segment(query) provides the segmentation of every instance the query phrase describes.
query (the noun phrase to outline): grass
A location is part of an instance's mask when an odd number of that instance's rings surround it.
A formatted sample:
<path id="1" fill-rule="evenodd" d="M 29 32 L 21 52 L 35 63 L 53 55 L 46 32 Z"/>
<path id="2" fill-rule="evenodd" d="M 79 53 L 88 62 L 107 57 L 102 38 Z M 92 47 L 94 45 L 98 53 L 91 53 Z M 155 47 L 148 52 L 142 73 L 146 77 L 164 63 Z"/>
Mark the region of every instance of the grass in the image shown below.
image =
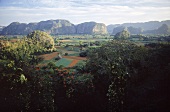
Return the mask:
<path id="1" fill-rule="evenodd" d="M 73 54 L 68 54 L 68 56 L 79 56 L 79 53 L 75 53 Z"/>
<path id="2" fill-rule="evenodd" d="M 79 60 L 77 64 L 74 66 L 78 66 L 86 64 L 85 63 L 85 61 L 83 60 Z"/>
<path id="3" fill-rule="evenodd" d="M 104 41 L 108 41 L 113 38 L 106 38 L 108 39 L 102 38 L 87 38 L 89 39 L 85 38 L 80 39 L 78 38 L 69 38 L 71 39 L 64 40 L 60 40 L 58 41 L 65 43 L 63 44 L 75 45 L 79 45 L 80 40 L 82 43 L 86 43 L 100 41 L 100 42 Z"/>
<path id="4" fill-rule="evenodd" d="M 70 59 L 63 58 L 61 59 L 56 62 L 56 66 L 61 66 L 68 67 L 69 65 L 69 64 L 74 60 Z"/>

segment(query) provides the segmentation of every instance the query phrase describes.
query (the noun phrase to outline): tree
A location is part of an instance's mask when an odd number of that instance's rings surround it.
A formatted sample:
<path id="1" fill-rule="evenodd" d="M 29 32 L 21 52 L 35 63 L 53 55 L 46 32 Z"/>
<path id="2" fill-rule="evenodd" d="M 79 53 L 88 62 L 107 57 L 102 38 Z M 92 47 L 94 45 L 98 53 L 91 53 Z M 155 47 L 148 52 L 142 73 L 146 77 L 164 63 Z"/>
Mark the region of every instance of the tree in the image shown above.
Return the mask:
<path id="1" fill-rule="evenodd" d="M 33 43 L 34 44 L 42 46 L 45 48 L 47 48 L 49 51 L 50 49 L 53 50 L 54 48 L 54 40 L 51 36 L 44 32 L 40 31 L 36 30 L 38 31 L 34 31 L 26 36 L 28 37 L 26 38 L 31 38 Z"/>
<path id="2" fill-rule="evenodd" d="M 115 36 L 115 39 L 124 40 L 124 39 L 128 39 L 130 36 L 129 30 L 128 32 L 125 28 L 122 32 L 118 32 Z"/>
<path id="3" fill-rule="evenodd" d="M 104 45 L 100 47 L 95 49 L 91 49 L 88 54 L 88 58 L 86 67 L 89 72 L 94 76 L 94 83 L 97 93 L 98 93 L 102 94 L 100 98 L 106 99 L 109 98 L 108 100 L 109 104 L 109 110 L 116 112 L 123 111 L 125 102 L 125 98 L 127 82 L 128 79 L 131 75 L 136 73 L 136 69 L 140 68 L 140 61 L 142 61 L 146 54 L 147 56 L 147 51 L 145 48 L 136 46 L 136 45 L 129 42 L 123 41 L 111 41 L 113 42 L 109 42 Z M 106 94 L 107 94 L 107 98 L 106 98 Z M 104 102 L 100 104 L 104 104 Z M 107 102 L 106 100 L 104 101 Z"/>

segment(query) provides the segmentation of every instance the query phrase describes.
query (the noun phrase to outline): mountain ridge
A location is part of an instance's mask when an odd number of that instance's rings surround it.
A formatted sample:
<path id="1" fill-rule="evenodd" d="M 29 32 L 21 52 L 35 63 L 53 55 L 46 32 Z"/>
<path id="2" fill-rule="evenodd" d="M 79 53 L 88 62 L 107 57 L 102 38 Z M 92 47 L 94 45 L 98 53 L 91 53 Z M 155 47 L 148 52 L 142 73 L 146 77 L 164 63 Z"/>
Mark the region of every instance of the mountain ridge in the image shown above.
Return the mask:
<path id="1" fill-rule="evenodd" d="M 34 23 L 30 23 L 26 24 L 26 23 L 13 22 L 4 28 L 2 29 L 1 34 L 4 35 L 26 35 L 34 31 L 34 30 L 38 30 L 46 32 L 53 35 L 57 35 L 74 34 L 107 34 L 107 29 L 105 24 L 101 23 L 91 22 L 87 22 L 81 23 L 77 25 L 75 25 L 69 21 L 67 20 L 61 19 L 58 19 L 54 20 L 50 20 L 42 21 Z"/>
<path id="2" fill-rule="evenodd" d="M 113 32 L 114 29 L 121 26 L 122 27 L 127 27 L 140 28 L 144 31 L 151 30 L 155 30 L 162 26 L 164 24 L 168 24 L 166 25 L 170 26 L 170 20 L 166 20 L 162 21 L 153 21 L 143 22 L 129 23 L 115 24 L 111 24 L 107 26 L 107 29 L 110 34 L 114 34 L 118 32 Z"/>
<path id="3" fill-rule="evenodd" d="M 169 29 L 170 25 L 170 20 L 158 21 L 139 22 L 133 23 L 114 24 L 107 25 L 107 26 L 103 23 L 98 23 L 93 21 L 80 23 L 81 24 L 74 24 L 69 21 L 65 19 L 58 19 L 54 20 L 50 19 L 52 20 L 47 20 L 38 22 L 22 23 L 17 22 L 13 22 L 7 26 L 5 27 L 0 27 L 0 34 L 3 35 L 26 35 L 34 31 L 34 30 L 38 30 L 46 32 L 52 35 L 57 35 L 76 34 L 113 34 L 113 35 L 121 31 L 126 28 L 128 29 L 131 34 L 152 34 L 164 33 L 164 32 L 169 34 L 170 33 L 168 29 L 167 31 L 169 32 L 163 31 L 161 31 L 163 27 L 160 27 L 164 24 L 166 24 L 168 27 Z"/>

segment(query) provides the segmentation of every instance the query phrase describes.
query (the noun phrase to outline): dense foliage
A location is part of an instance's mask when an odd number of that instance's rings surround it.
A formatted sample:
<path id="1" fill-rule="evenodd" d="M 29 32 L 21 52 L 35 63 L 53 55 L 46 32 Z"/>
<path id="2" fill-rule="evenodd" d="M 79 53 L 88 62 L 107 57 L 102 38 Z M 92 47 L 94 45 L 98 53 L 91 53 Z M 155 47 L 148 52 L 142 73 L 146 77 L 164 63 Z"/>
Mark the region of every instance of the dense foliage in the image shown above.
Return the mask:
<path id="1" fill-rule="evenodd" d="M 26 103 L 26 102 L 29 98 L 28 99 L 29 96 L 24 99 L 20 99 L 20 98 L 24 98 L 28 91 L 28 88 L 26 88 L 27 82 L 28 81 L 30 80 L 30 75 L 34 69 L 34 66 L 42 59 L 37 58 L 34 54 L 34 53 L 41 49 L 37 46 L 28 42 L 27 40 L 23 39 L 13 43 L 6 41 L 1 41 L 0 44 L 0 74 L 1 96 L 1 109 L 10 107 L 15 110 L 21 109 L 22 111 L 22 108 L 28 108 L 24 106 L 28 105 Z"/>
<path id="2" fill-rule="evenodd" d="M 113 41 L 108 43 L 97 49 L 93 49 L 89 55 L 89 59 L 87 63 L 87 68 L 91 73 L 94 77 L 94 82 L 96 89 L 99 93 L 103 93 L 103 96 L 100 97 L 104 99 L 107 99 L 109 103 L 109 110 L 114 111 L 123 111 L 125 102 L 126 87 L 128 82 L 128 79 L 133 76 L 131 75 L 136 75 L 135 73 L 138 68 L 137 68 L 140 64 L 140 63 L 144 61 L 144 57 L 148 54 L 146 49 L 142 47 L 138 47 L 134 44 L 128 42 L 120 41 Z"/>
<path id="3" fill-rule="evenodd" d="M 88 60 L 85 65 L 80 65 L 71 69 L 67 69 L 58 67 L 52 62 L 41 68 L 36 69 L 36 65 L 42 60 L 36 57 L 38 51 L 43 51 L 44 48 L 40 45 L 34 44 L 34 40 L 25 38 L 13 43 L 6 41 L 0 41 L 0 46 L 0 111 L 47 111 L 51 112 L 58 111 L 62 112 L 65 111 L 77 112 L 98 111 L 120 112 L 125 111 L 168 111 L 169 107 L 169 101 L 167 97 L 170 93 L 168 88 L 170 77 L 170 60 L 169 56 L 170 52 L 170 45 L 166 43 L 162 44 L 151 44 L 141 47 L 126 41 L 111 41 L 106 43 L 100 47 L 89 49 L 87 55 Z"/>
<path id="4" fill-rule="evenodd" d="M 119 32 L 115 35 L 115 39 L 122 40 L 128 39 L 130 36 L 129 30 L 128 32 L 125 28 L 123 31 Z"/>
<path id="5" fill-rule="evenodd" d="M 26 36 L 28 37 L 26 38 L 31 38 L 33 43 L 39 45 L 43 46 L 44 48 L 51 49 L 53 50 L 54 48 L 54 40 L 51 36 L 44 32 L 37 30 L 38 31 L 34 31 Z"/>

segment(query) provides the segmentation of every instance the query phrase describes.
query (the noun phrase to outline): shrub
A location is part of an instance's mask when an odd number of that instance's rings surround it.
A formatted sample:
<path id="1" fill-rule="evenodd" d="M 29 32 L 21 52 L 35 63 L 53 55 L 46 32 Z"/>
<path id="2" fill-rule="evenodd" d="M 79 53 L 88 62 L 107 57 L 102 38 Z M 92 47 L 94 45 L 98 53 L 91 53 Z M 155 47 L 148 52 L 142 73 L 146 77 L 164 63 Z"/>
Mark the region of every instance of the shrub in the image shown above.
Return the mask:
<path id="1" fill-rule="evenodd" d="M 68 56 L 68 53 L 66 51 L 65 56 Z"/>
<path id="2" fill-rule="evenodd" d="M 87 51 L 84 51 L 80 53 L 79 56 L 82 57 L 86 57 L 87 55 Z"/>

